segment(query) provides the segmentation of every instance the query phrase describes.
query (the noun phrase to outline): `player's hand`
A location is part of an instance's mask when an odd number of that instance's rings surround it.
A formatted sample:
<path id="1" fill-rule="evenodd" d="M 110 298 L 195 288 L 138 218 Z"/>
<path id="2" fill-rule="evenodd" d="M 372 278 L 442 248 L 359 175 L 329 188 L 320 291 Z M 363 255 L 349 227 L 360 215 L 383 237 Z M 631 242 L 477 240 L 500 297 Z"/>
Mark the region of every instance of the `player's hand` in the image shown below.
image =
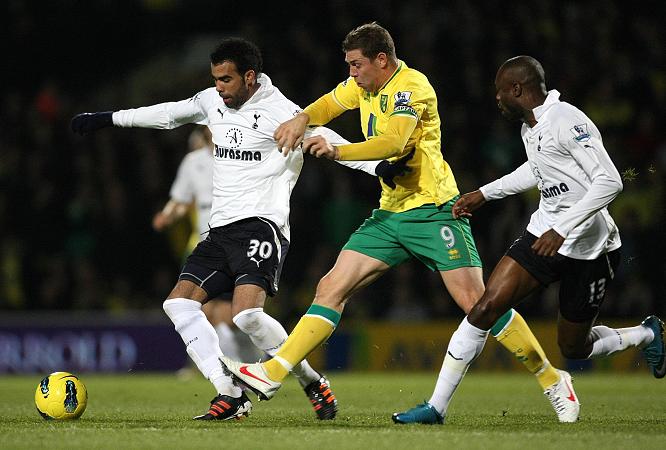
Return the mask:
<path id="1" fill-rule="evenodd" d="M 302 113 L 300 113 L 293 118 L 285 122 L 278 126 L 274 133 L 274 138 L 277 142 L 278 149 L 282 152 L 283 156 L 287 156 L 289 152 L 297 148 L 303 141 L 306 128 L 309 121 L 309 115 Z"/>
<path id="2" fill-rule="evenodd" d="M 337 147 L 331 144 L 322 136 L 313 136 L 304 140 L 302 145 L 303 153 L 309 153 L 318 158 L 326 158 L 331 160 L 335 160 L 339 159 L 339 153 Z"/>
<path id="3" fill-rule="evenodd" d="M 462 195 L 454 204 L 452 208 L 452 214 L 455 219 L 463 217 L 472 217 L 471 213 L 480 207 L 487 201 L 479 189 Z"/>
<path id="4" fill-rule="evenodd" d="M 562 245 L 565 239 L 552 229 L 549 229 L 538 238 L 531 247 L 536 254 L 540 256 L 547 256 L 551 257 L 556 255 L 558 250 Z"/>
<path id="5" fill-rule="evenodd" d="M 71 121 L 71 128 L 73 132 L 82 136 L 102 128 L 113 126 L 113 122 L 112 117 L 113 111 L 105 111 L 107 112 L 83 113 L 79 114 L 73 117 Z"/>
<path id="6" fill-rule="evenodd" d="M 412 171 L 412 168 L 408 167 L 408 163 L 414 155 L 415 148 L 406 155 L 392 162 L 383 159 L 375 168 L 375 174 L 382 179 L 382 180 L 390 189 L 395 189 L 396 185 L 394 181 L 395 177 L 403 176 Z"/>
<path id="7" fill-rule="evenodd" d="M 156 213 L 154 217 L 153 218 L 152 225 L 154 230 L 160 232 L 167 227 L 170 223 L 169 217 L 161 211 L 157 213 Z"/>

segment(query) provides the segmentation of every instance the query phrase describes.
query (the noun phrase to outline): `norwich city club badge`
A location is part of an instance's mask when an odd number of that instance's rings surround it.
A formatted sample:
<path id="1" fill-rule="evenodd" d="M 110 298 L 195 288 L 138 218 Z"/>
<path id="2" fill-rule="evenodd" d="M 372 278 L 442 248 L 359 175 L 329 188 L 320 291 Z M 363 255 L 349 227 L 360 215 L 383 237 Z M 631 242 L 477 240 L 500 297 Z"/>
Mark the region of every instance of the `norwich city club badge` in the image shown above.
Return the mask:
<path id="1" fill-rule="evenodd" d="M 388 95 L 384 94 L 381 94 L 380 99 L 380 108 L 382 113 L 385 113 L 387 109 L 388 101 Z"/>

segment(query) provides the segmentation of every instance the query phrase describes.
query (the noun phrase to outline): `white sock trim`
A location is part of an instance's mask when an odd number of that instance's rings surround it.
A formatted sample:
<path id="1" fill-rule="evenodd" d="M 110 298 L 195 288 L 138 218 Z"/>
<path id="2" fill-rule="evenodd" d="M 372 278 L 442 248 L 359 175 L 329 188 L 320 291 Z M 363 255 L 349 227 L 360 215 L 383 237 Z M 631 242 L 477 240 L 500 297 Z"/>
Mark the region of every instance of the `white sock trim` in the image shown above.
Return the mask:
<path id="1" fill-rule="evenodd" d="M 168 316 L 171 318 L 173 313 L 174 314 L 182 310 L 186 310 L 190 311 L 195 310 L 201 310 L 203 305 L 199 302 L 194 300 L 183 298 L 174 298 L 163 301 L 163 308 Z"/>
<path id="2" fill-rule="evenodd" d="M 259 312 L 263 312 L 263 308 L 259 307 L 255 308 L 252 308 L 246 309 L 240 312 L 233 317 L 232 321 L 238 326 L 237 321 L 237 320 L 246 315 L 253 313 Z"/>
<path id="3" fill-rule="evenodd" d="M 287 371 L 291 371 L 293 369 L 293 365 L 291 365 L 288 361 L 281 357 L 277 355 L 276 355 L 272 358 L 275 360 L 283 366 Z"/>
<path id="4" fill-rule="evenodd" d="M 477 327 L 469 323 L 467 316 L 466 316 L 461 323 L 457 331 L 461 333 L 464 336 L 472 338 L 479 338 L 486 339 L 489 333 L 489 330 L 484 330 Z"/>

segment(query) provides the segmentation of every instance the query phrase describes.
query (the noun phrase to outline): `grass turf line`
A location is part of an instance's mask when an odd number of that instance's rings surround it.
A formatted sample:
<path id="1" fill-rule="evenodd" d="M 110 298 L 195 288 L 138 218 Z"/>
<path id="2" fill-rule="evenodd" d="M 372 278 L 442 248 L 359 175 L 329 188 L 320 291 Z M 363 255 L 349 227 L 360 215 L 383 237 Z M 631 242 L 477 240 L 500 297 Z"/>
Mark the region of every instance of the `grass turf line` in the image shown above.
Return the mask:
<path id="1" fill-rule="evenodd" d="M 88 407 L 81 420 L 66 422 L 44 421 L 36 412 L 33 402 L 34 391 L 42 376 L 0 376 L 0 449 L 38 448 L 204 448 L 208 446 L 248 449 L 299 449 L 354 448 L 373 449 L 426 448 L 434 446 L 476 449 L 521 449 L 663 448 L 666 441 L 666 382 L 654 379 L 649 374 L 633 375 L 597 374 L 574 375 L 574 386 L 582 402 L 581 419 L 577 424 L 560 424 L 535 380 L 526 374 L 469 373 L 453 401 L 444 426 L 397 426 L 390 421 L 391 413 L 409 408 L 429 397 L 437 374 L 425 373 L 330 373 L 330 379 L 340 404 L 338 419 L 325 423 L 316 419 L 307 399 L 295 381 L 289 380 L 275 398 L 268 402 L 259 402 L 253 397 L 253 414 L 243 421 L 209 423 L 191 420 L 192 416 L 203 413 L 214 394 L 208 382 L 199 377 L 189 381 L 181 381 L 169 374 L 81 375 L 89 391 Z"/>

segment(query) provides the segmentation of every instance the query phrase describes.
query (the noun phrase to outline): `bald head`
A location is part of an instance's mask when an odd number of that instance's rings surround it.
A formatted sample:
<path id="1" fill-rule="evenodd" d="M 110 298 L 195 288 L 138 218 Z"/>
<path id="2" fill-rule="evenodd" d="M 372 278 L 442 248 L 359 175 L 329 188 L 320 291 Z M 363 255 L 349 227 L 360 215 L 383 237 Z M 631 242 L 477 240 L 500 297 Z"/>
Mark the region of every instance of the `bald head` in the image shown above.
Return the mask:
<path id="1" fill-rule="evenodd" d="M 496 98 L 499 107 L 503 115 L 512 120 L 521 120 L 529 124 L 534 121 L 532 110 L 543 103 L 547 94 L 545 82 L 545 74 L 542 66 L 537 60 L 529 56 L 521 55 L 505 61 L 499 68 L 495 78 Z"/>
<path id="2" fill-rule="evenodd" d="M 504 77 L 507 81 L 519 83 L 525 88 L 533 87 L 542 88 L 545 92 L 545 75 L 543 67 L 535 58 L 525 55 L 521 55 L 509 59 L 502 64 L 499 69 L 497 74 L 497 78 Z"/>

